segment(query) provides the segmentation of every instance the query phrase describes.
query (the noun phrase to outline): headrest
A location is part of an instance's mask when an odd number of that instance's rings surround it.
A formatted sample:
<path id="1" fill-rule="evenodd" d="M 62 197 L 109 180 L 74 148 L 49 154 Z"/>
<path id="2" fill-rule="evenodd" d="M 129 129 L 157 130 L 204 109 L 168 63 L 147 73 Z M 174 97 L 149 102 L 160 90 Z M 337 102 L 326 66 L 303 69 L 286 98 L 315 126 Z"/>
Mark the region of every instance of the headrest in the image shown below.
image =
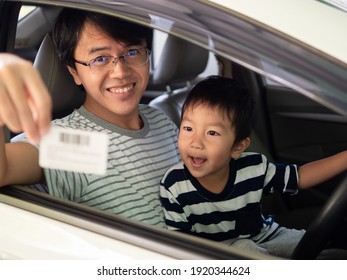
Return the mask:
<path id="1" fill-rule="evenodd" d="M 51 34 L 47 34 L 41 44 L 34 62 L 34 67 L 38 70 L 52 97 L 53 105 L 53 119 L 64 117 L 83 104 L 85 97 L 85 92 L 80 87 L 76 85 L 71 75 L 68 71 L 66 66 L 61 63 L 55 51 Z"/>
<path id="2" fill-rule="evenodd" d="M 160 58 L 159 63 L 153 73 L 153 83 L 157 84 L 161 83 L 165 83 L 169 80 L 171 84 L 185 82 L 192 80 L 205 70 L 208 61 L 209 51 L 198 46 L 171 35 L 169 35 L 166 41 Z"/>

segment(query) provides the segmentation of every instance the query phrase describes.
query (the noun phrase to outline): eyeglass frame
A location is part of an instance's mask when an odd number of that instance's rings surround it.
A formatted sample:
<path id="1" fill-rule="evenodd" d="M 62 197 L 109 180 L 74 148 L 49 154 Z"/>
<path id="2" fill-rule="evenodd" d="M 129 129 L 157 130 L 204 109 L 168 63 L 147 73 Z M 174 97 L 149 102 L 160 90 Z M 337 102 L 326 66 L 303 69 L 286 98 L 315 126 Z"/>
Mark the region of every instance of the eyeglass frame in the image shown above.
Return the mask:
<path id="1" fill-rule="evenodd" d="M 90 68 L 90 69 L 94 69 L 91 66 L 92 61 L 93 61 L 100 57 L 107 57 L 115 59 L 111 62 L 116 65 L 115 61 L 117 61 L 122 60 L 125 65 L 129 66 L 129 65 L 125 59 L 125 57 L 129 56 L 128 52 L 129 53 L 131 51 L 146 51 L 147 58 L 145 62 L 141 64 L 135 65 L 133 66 L 140 66 L 145 64 L 149 61 L 149 57 L 151 53 L 151 51 L 147 48 L 142 48 L 138 49 L 131 49 L 127 51 L 127 53 L 120 56 L 105 55 L 101 55 L 94 58 L 87 62 L 80 61 L 73 58 L 74 62 Z M 107 64 L 103 65 L 105 66 L 109 65 Z"/>

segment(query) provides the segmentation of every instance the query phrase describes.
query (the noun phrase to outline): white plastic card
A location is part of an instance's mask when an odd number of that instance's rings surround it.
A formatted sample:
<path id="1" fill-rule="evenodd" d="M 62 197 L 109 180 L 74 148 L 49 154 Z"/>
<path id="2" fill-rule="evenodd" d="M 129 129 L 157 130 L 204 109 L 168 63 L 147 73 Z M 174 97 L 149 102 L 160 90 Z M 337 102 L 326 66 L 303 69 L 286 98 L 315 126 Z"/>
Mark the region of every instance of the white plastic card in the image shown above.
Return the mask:
<path id="1" fill-rule="evenodd" d="M 45 168 L 66 170 L 67 171 L 78 172 L 90 174 L 102 175 L 106 174 L 107 166 L 108 144 L 108 136 L 105 134 L 97 132 L 84 131 L 75 129 L 52 126 L 49 133 L 43 137 L 40 144 L 39 163 L 41 167 Z"/>

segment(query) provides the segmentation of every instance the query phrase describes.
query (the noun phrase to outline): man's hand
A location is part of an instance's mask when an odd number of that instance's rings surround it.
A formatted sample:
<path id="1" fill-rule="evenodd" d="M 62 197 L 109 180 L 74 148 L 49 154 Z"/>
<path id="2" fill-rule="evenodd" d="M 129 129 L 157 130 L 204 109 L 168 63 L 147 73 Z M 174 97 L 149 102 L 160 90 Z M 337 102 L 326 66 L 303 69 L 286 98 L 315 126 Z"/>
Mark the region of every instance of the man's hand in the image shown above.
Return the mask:
<path id="1" fill-rule="evenodd" d="M 52 104 L 51 97 L 38 72 L 32 65 L 32 63 L 12 54 L 2 53 L 0 56 L 0 126 L 6 125 L 12 131 L 18 133 L 24 131 L 32 142 L 38 143 L 41 137 L 47 133 L 49 129 L 51 120 Z"/>

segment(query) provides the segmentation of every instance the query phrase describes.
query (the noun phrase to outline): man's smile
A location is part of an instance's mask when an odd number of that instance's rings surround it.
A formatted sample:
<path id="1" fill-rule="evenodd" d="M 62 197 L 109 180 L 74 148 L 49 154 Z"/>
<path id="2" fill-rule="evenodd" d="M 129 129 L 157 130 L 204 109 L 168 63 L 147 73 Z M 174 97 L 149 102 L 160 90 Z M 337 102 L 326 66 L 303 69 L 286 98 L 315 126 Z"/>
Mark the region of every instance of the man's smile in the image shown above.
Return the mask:
<path id="1" fill-rule="evenodd" d="M 132 84 L 122 87 L 112 87 L 107 89 L 109 92 L 114 93 L 126 93 L 130 91 L 134 88 L 135 84 L 136 83 L 132 83 Z"/>

